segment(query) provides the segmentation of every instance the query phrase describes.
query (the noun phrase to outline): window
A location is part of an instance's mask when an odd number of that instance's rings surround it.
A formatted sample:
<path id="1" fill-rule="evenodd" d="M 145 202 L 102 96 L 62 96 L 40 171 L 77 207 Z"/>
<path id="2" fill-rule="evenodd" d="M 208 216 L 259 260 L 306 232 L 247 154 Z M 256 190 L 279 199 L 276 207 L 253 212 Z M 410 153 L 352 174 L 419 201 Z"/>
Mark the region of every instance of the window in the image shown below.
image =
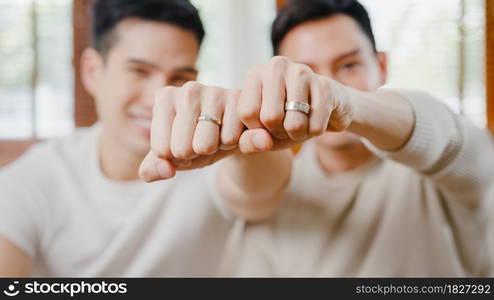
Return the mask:
<path id="1" fill-rule="evenodd" d="M 486 122 L 485 115 L 484 42 L 484 0 L 440 0 L 436 1 L 416 0 L 401 0 L 397 1 L 381 0 L 360 0 L 370 12 L 379 49 L 389 53 L 389 85 L 394 87 L 418 89 L 428 91 L 445 102 L 456 112 L 462 112 L 479 126 L 484 127 Z"/>
<path id="2" fill-rule="evenodd" d="M 464 114 L 480 127 L 486 126 L 484 64 L 484 35 L 485 31 L 484 0 L 440 0 L 431 2 L 426 0 L 360 0 L 370 13 L 379 50 L 388 52 L 389 69 L 388 86 L 424 90 L 436 96 L 456 112 Z M 269 34 L 271 23 L 275 16 L 274 11 L 275 1 L 253 0 L 249 1 L 229 0 L 192 0 L 200 11 L 205 24 L 207 33 L 199 64 L 201 72 L 199 79 L 205 83 L 238 88 L 249 65 L 266 61 L 272 55 Z M 251 36 L 257 34 L 257 40 Z"/>
<path id="3" fill-rule="evenodd" d="M 199 81 L 205 84 L 217 85 L 229 88 L 238 88 L 242 87 L 245 75 L 250 68 L 256 64 L 267 62 L 272 55 L 272 50 L 270 40 L 270 33 L 271 25 L 276 13 L 276 1 L 256 0 L 191 0 L 198 9 L 204 24 L 206 32 L 206 37 L 203 44 L 198 64 L 200 72 Z"/>
<path id="4" fill-rule="evenodd" d="M 36 1 L 0 0 L 0 135 L 0 139 L 18 139 L 45 138 L 69 134 L 73 129 L 73 88 L 72 51 L 71 0 L 52 0 Z"/>
<path id="5" fill-rule="evenodd" d="M 422 89 L 436 95 L 458 112 L 462 112 L 480 126 L 485 126 L 484 35 L 484 0 L 440 0 L 436 1 L 416 0 L 360 0 L 370 11 L 379 49 L 389 53 L 389 85 L 394 87 Z M 72 6 L 75 0 L 0 0 L 0 139 L 19 139 L 46 138 L 71 134 L 74 128 L 74 71 L 72 67 Z M 251 65 L 267 61 L 271 55 L 269 35 L 270 26 L 275 14 L 276 1 L 256 0 L 192 0 L 201 13 L 207 32 L 198 65 L 201 71 L 199 79 L 202 83 L 232 87 L 241 87 L 245 74 Z"/>

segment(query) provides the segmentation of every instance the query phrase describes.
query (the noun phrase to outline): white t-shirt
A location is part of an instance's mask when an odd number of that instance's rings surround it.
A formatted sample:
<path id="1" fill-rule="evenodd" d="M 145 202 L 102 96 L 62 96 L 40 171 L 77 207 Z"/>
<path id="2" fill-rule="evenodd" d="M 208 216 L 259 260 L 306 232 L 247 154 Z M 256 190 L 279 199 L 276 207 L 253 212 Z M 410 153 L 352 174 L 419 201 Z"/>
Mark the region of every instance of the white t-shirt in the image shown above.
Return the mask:
<path id="1" fill-rule="evenodd" d="M 150 184 L 138 181 L 125 183 L 110 180 L 103 175 L 99 166 L 97 151 L 99 131 L 98 126 L 87 129 L 79 129 L 73 137 L 41 143 L 34 146 L 21 158 L 0 171 L 0 235 L 8 239 L 32 257 L 35 263 L 34 276 L 84 277 L 103 276 L 130 277 L 153 276 L 214 276 L 220 262 L 227 235 L 230 228 L 230 221 L 221 214 L 213 200 L 210 177 L 211 168 L 177 173 L 175 178 Z"/>

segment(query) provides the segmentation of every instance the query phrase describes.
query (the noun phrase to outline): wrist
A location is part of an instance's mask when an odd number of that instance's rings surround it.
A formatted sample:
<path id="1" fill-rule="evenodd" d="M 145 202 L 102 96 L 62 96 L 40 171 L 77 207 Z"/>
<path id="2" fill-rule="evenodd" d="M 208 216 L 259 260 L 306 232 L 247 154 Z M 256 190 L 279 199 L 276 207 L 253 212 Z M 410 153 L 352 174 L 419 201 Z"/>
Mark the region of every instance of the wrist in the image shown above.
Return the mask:
<path id="1" fill-rule="evenodd" d="M 387 151 L 394 151 L 401 148 L 405 144 L 413 130 L 414 124 L 414 115 L 410 103 L 401 95 L 391 90 L 379 90 L 368 92 L 357 91 L 361 96 L 353 97 L 354 113 L 351 123 L 347 130 L 366 139 L 379 149 Z"/>
<path id="2" fill-rule="evenodd" d="M 366 117 L 366 111 L 368 111 L 371 104 L 372 106 L 372 97 L 369 92 L 365 92 L 354 89 L 348 88 L 349 97 L 348 95 L 349 103 L 350 108 L 351 106 L 351 115 L 349 124 L 346 129 L 348 131 L 363 137 L 365 137 L 366 133 L 368 129 Z"/>

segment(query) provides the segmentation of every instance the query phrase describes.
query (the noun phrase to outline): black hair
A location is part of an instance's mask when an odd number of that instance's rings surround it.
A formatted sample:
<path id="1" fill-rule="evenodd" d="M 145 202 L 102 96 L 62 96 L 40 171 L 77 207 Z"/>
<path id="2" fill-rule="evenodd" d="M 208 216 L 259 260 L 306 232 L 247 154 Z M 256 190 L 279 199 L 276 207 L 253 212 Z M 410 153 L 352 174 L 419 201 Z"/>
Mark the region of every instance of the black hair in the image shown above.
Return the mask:
<path id="1" fill-rule="evenodd" d="M 92 46 L 102 54 L 106 54 L 113 44 L 114 40 L 112 33 L 113 29 L 122 21 L 127 18 L 138 18 L 143 20 L 147 20 L 168 23 L 193 32 L 197 38 L 200 46 L 205 34 L 204 28 L 196 8 L 187 0 L 96 0 L 92 6 L 91 12 L 92 18 Z"/>
<path id="2" fill-rule="evenodd" d="M 279 11 L 275 20 L 272 26 L 271 39 L 274 53 L 278 54 L 280 44 L 288 32 L 296 26 L 308 21 L 320 19 L 340 14 L 348 16 L 355 20 L 359 25 L 362 30 L 369 39 L 375 52 L 377 51 L 376 44 L 369 17 L 366 9 L 356 0 L 291 0 Z"/>

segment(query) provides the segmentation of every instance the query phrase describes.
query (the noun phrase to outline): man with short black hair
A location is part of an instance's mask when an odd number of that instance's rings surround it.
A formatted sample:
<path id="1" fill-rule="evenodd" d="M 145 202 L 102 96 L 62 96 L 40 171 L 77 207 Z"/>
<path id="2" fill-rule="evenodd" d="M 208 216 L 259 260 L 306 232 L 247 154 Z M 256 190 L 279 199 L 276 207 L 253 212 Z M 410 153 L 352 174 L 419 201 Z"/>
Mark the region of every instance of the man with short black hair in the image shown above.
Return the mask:
<path id="1" fill-rule="evenodd" d="M 452 112 L 428 94 L 412 91 L 377 90 L 386 82 L 387 66 L 385 53 L 377 52 L 368 15 L 364 7 L 357 0 L 292 0 L 280 11 L 272 26 L 272 40 L 275 54 L 285 56 L 291 61 L 309 66 L 314 73 L 308 72 L 310 90 L 308 100 L 311 106 L 310 122 L 317 110 L 313 95 L 320 97 L 316 74 L 343 84 L 345 88 L 328 88 L 331 101 L 330 131 L 305 143 L 294 161 L 291 180 L 282 207 L 274 217 L 261 224 L 248 224 L 237 250 L 239 265 L 232 273 L 243 276 L 379 276 L 383 277 L 406 276 L 484 276 L 488 274 L 489 260 L 486 245 L 486 223 L 489 186 L 493 186 L 494 170 L 494 146 L 490 135 Z"/>
<path id="2" fill-rule="evenodd" d="M 58 277 L 129 276 L 210 276 L 215 274 L 229 226 L 209 197 L 207 186 L 208 169 L 179 174 L 175 179 L 148 185 L 138 180 L 138 168 L 149 148 L 150 124 L 155 92 L 161 86 L 179 86 L 197 78 L 196 62 L 204 32 L 197 10 L 186 0 L 98 0 L 93 7 L 93 45 L 82 54 L 82 72 L 85 88 L 94 96 L 100 122 L 89 129 L 77 129 L 73 136 L 37 144 L 21 158 L 0 171 L 0 276 L 54 276 Z"/>
<path id="3" fill-rule="evenodd" d="M 218 135 L 238 136 L 240 151 L 251 148 L 252 144 L 242 140 L 243 136 L 256 135 L 252 140 L 259 150 L 282 149 L 314 137 L 305 143 L 293 162 L 287 151 L 262 153 L 251 156 L 238 154 L 224 160 L 217 166 L 216 183 L 225 207 L 239 218 L 232 235 L 230 253 L 225 260 L 223 274 L 241 276 L 418 276 L 480 276 L 489 274 L 489 260 L 486 244 L 486 219 L 489 187 L 494 183 L 494 147 L 491 136 L 455 114 L 428 94 L 414 91 L 379 89 L 386 81 L 387 69 L 385 53 L 377 52 L 366 9 L 355 0 L 292 0 L 279 13 L 273 25 L 272 39 L 276 57 L 266 64 L 255 66 L 249 74 L 236 105 L 239 117 L 248 130 L 244 131 L 228 124 L 198 124 L 195 134 L 184 134 L 180 140 L 168 138 L 183 127 L 194 128 L 194 114 L 178 107 L 176 119 L 173 114 L 175 103 L 191 100 L 214 120 L 228 113 L 231 100 L 226 103 L 207 101 L 208 87 L 164 88 L 157 98 L 158 107 L 153 114 L 152 150 L 141 166 L 141 176 L 149 181 L 172 177 L 176 169 L 165 158 L 176 157 L 193 162 L 208 151 L 196 146 L 196 141 L 207 141 L 208 149 L 218 148 Z M 215 89 L 218 96 L 225 92 Z M 155 172 L 160 165 L 163 172 Z"/>

